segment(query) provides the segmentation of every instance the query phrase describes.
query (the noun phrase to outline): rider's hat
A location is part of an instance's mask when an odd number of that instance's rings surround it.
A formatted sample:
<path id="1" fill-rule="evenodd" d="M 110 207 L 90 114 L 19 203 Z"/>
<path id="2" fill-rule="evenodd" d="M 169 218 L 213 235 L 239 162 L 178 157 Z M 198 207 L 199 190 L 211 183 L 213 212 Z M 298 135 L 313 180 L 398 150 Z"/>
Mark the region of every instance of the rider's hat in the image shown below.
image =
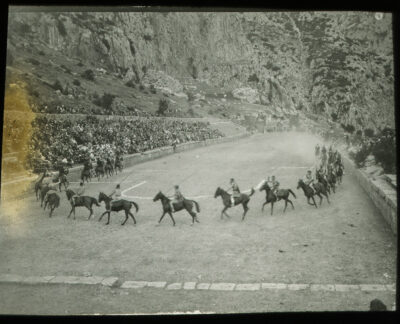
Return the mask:
<path id="1" fill-rule="evenodd" d="M 80 185 L 83 185 L 85 183 L 82 181 L 81 180 Z"/>
<path id="2" fill-rule="evenodd" d="M 177 189 L 180 187 L 177 185 L 175 185 L 174 188 Z"/>
<path id="3" fill-rule="evenodd" d="M 308 169 L 307 172 L 312 172 L 312 170 L 310 169 Z"/>
<path id="4" fill-rule="evenodd" d="M 116 188 L 120 188 L 120 184 L 117 184 Z"/>
<path id="5" fill-rule="evenodd" d="M 234 178 L 232 178 L 231 177 L 230 182 L 233 182 L 234 180 Z"/>

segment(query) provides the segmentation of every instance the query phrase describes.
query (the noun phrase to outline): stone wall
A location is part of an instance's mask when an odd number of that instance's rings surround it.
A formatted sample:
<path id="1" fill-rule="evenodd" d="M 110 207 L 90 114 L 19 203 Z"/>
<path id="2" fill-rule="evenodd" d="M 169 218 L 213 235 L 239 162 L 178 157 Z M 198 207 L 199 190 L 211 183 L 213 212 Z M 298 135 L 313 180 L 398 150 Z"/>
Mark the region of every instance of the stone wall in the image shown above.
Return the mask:
<path id="1" fill-rule="evenodd" d="M 342 153 L 345 168 L 345 172 L 353 174 L 360 185 L 368 195 L 375 205 L 380 211 L 382 215 L 391 228 L 394 234 L 397 235 L 397 194 L 396 189 L 392 188 L 381 178 L 371 176 L 362 170 L 355 167 L 354 162 Z"/>

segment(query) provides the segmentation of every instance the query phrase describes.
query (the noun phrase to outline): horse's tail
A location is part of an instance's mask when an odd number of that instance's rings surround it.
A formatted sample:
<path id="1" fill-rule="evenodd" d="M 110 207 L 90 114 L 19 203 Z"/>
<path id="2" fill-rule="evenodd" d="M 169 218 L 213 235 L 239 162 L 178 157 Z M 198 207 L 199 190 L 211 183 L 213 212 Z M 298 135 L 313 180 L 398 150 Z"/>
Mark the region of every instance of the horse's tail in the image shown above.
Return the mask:
<path id="1" fill-rule="evenodd" d="M 134 203 L 136 202 L 131 201 L 131 204 L 135 206 L 136 212 L 138 212 L 139 208 L 138 204 Z"/>
<path id="2" fill-rule="evenodd" d="M 294 192 L 290 189 L 288 189 L 288 192 L 291 193 L 294 197 L 295 199 L 296 197 L 296 196 Z"/>
<path id="3" fill-rule="evenodd" d="M 251 188 L 251 191 L 248 197 L 251 197 L 255 192 L 254 188 Z"/>
<path id="4" fill-rule="evenodd" d="M 94 199 L 93 197 L 93 201 L 96 206 L 100 206 L 100 205 L 95 197 Z"/>
<path id="5" fill-rule="evenodd" d="M 192 200 L 196 207 L 196 211 L 199 213 L 200 212 L 200 208 L 198 203 L 196 201 Z"/>

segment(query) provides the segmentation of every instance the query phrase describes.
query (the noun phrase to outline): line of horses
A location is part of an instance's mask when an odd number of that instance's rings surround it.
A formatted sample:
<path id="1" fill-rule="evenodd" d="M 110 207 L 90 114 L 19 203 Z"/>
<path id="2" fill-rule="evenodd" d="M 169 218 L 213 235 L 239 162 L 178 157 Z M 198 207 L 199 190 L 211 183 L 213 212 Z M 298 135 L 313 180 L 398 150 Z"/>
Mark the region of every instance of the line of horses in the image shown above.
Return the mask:
<path id="1" fill-rule="evenodd" d="M 102 192 L 100 192 L 98 198 L 87 196 L 83 196 L 72 199 L 74 195 L 74 191 L 65 187 L 66 196 L 71 205 L 71 210 L 67 217 L 69 218 L 73 212 L 75 220 L 75 207 L 86 207 L 89 211 L 88 221 L 93 214 L 93 206 L 100 207 L 103 201 L 106 209 L 100 216 L 99 221 L 107 214 L 107 226 L 110 222 L 110 218 L 111 212 L 125 211 L 125 219 L 121 225 L 125 224 L 130 216 L 135 224 L 137 223 L 131 208 L 135 206 L 136 214 L 139 210 L 138 203 L 123 199 L 115 201 Z M 316 170 L 316 179 L 318 182 L 314 184 L 314 188 L 308 185 L 301 179 L 298 182 L 297 189 L 302 189 L 307 200 L 307 203 L 317 208 L 314 196 L 320 197 L 319 205 L 321 205 L 324 195 L 329 203 L 329 195 L 336 192 L 336 186 L 341 184 L 343 173 L 343 167 L 336 169 L 328 166 L 326 174 L 320 169 Z M 158 222 L 159 224 L 167 213 L 169 215 L 174 227 L 176 224 L 173 213 L 183 210 L 186 210 L 192 218 L 192 226 L 195 222 L 200 223 L 197 215 L 200 211 L 200 206 L 195 200 L 185 199 L 174 204 L 174 212 L 171 208 L 171 200 L 159 190 L 153 199 L 154 202 L 159 201 L 161 202 L 163 212 Z M 219 187 L 215 190 L 214 198 L 221 197 L 224 206 L 220 215 L 221 220 L 225 216 L 229 218 L 231 217 L 226 213 L 229 208 L 242 205 L 243 209 L 242 220 L 243 221 L 249 209 L 248 205 L 251 197 L 256 191 L 252 188 L 250 194 L 241 193 L 239 197 L 234 197 L 234 203 L 232 206 L 231 194 Z M 285 213 L 288 203 L 295 209 L 292 201 L 289 198 L 291 194 L 296 199 L 296 194 L 290 189 L 280 189 L 275 193 L 265 181 L 259 189 L 260 192 L 265 191 L 266 197 L 261 209 L 262 213 L 266 204 L 271 204 L 271 210 L 270 214 L 273 215 L 274 204 L 280 201 L 284 201 L 285 205 L 283 211 Z M 50 218 L 55 208 L 59 207 L 60 201 L 60 196 L 55 192 L 46 195 L 52 186 L 41 184 L 46 174 L 46 170 L 35 186 L 36 199 L 40 201 L 41 205 L 46 211 L 47 205 L 50 210 Z"/>

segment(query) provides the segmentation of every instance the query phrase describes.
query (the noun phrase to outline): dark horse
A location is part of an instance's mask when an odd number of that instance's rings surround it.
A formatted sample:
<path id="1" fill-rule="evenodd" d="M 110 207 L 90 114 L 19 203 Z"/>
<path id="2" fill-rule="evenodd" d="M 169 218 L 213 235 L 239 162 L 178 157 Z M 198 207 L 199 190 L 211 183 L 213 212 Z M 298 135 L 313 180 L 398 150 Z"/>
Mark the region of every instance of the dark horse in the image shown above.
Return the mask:
<path id="1" fill-rule="evenodd" d="M 335 175 L 333 170 L 331 166 L 330 168 L 329 166 L 327 176 L 327 180 L 329 184 L 333 191 L 333 193 L 335 193 L 336 183 L 336 175 Z"/>
<path id="2" fill-rule="evenodd" d="M 61 193 L 61 188 L 63 184 L 66 191 L 69 185 L 69 182 L 67 178 L 66 174 L 62 174 L 58 177 L 57 181 L 59 182 L 59 190 Z"/>
<path id="3" fill-rule="evenodd" d="M 226 191 L 219 187 L 218 186 L 215 193 L 214 198 L 221 196 L 224 206 L 224 208 L 221 213 L 221 218 L 222 220 L 224 213 L 227 217 L 231 218 L 230 217 L 226 212 L 228 208 L 232 207 L 231 198 L 231 194 L 227 193 Z M 245 194 L 241 193 L 239 197 L 235 198 L 234 206 L 236 206 L 240 204 L 242 204 L 244 211 L 243 215 L 242 216 L 242 221 L 244 220 L 245 216 L 249 209 L 248 204 L 250 200 L 250 198 L 254 193 L 255 191 L 252 187 L 250 195 Z"/>
<path id="4" fill-rule="evenodd" d="M 53 212 L 55 208 L 59 207 L 60 199 L 59 195 L 56 193 L 50 193 L 47 197 L 45 202 L 44 209 L 45 210 L 47 206 L 48 205 L 49 205 L 50 211 L 49 217 L 51 217 Z"/>
<path id="5" fill-rule="evenodd" d="M 69 200 L 72 208 L 67 218 L 69 218 L 72 212 L 73 212 L 74 216 L 74 219 L 76 219 L 75 214 L 75 207 L 86 207 L 90 212 L 88 219 L 89 220 L 93 213 L 93 209 L 92 208 L 93 204 L 100 207 L 100 205 L 97 201 L 97 199 L 89 196 L 84 196 L 76 197 L 75 200 L 75 204 L 71 198 L 75 195 L 74 191 L 70 189 L 67 189 L 66 192 L 67 199 Z"/>
<path id="6" fill-rule="evenodd" d="M 343 164 L 342 166 L 341 164 L 337 166 L 336 177 L 337 177 L 337 181 L 339 185 L 342 183 L 343 169 Z"/>
<path id="7" fill-rule="evenodd" d="M 81 179 L 84 183 L 85 179 L 86 181 L 87 182 L 91 181 L 91 167 L 89 165 L 85 165 L 81 173 Z"/>
<path id="8" fill-rule="evenodd" d="M 260 191 L 265 190 L 266 192 L 266 200 L 262 206 L 262 211 L 264 210 L 264 206 L 269 203 L 271 203 L 271 216 L 273 213 L 273 209 L 274 203 L 282 199 L 285 200 L 285 204 L 284 213 L 286 209 L 289 201 L 290 205 L 291 203 L 293 210 L 294 208 L 292 201 L 288 198 L 290 193 L 291 194 L 296 198 L 296 196 L 294 192 L 290 189 L 280 189 L 278 190 L 276 195 L 273 193 L 267 182 L 266 182 L 261 186 Z"/>
<path id="9" fill-rule="evenodd" d="M 100 181 L 100 177 L 104 177 L 105 175 L 104 161 L 98 160 L 96 164 L 95 171 L 95 175 L 98 179 L 98 181 Z"/>
<path id="10" fill-rule="evenodd" d="M 321 205 L 323 197 L 322 198 L 321 194 L 325 196 L 327 199 L 328 203 L 330 203 L 326 188 L 325 187 L 322 183 L 317 183 L 314 185 L 315 191 L 308 185 L 303 182 L 303 180 L 299 179 L 297 189 L 302 188 L 304 193 L 307 198 L 307 200 L 308 204 L 312 205 L 314 205 L 317 209 L 317 206 L 315 202 L 314 195 L 317 195 L 320 199 L 320 205 Z M 312 199 L 313 203 L 313 204 L 310 203 L 310 198 Z"/>
<path id="11" fill-rule="evenodd" d="M 108 159 L 104 167 L 104 170 L 107 177 L 108 179 L 108 176 L 113 176 L 114 170 L 114 168 L 110 160 Z"/>
<path id="12" fill-rule="evenodd" d="M 134 216 L 130 211 L 130 210 L 133 204 L 136 208 L 136 212 L 138 212 L 139 208 L 137 204 L 135 202 L 122 199 L 111 203 L 112 198 L 111 198 L 102 192 L 100 192 L 99 196 L 98 201 L 100 204 L 103 200 L 104 201 L 106 206 L 106 211 L 100 216 L 99 221 L 101 221 L 102 217 L 106 214 L 108 214 L 108 220 L 106 224 L 107 226 L 110 222 L 110 215 L 111 211 L 119 212 L 119 211 L 123 210 L 125 211 L 125 215 L 126 217 L 124 221 L 121 225 L 124 225 L 128 219 L 130 215 L 136 225 L 136 221 Z"/>
<path id="13" fill-rule="evenodd" d="M 317 181 L 325 186 L 326 190 L 329 194 L 331 193 L 330 190 L 330 185 L 326 178 L 323 175 L 323 174 L 322 170 L 318 170 L 317 169 L 316 174 Z"/>
<path id="14" fill-rule="evenodd" d="M 37 200 L 40 198 L 40 192 L 43 186 L 44 186 L 43 181 L 47 174 L 47 170 L 44 170 L 43 174 L 42 175 L 39 180 L 35 183 L 34 187 L 35 193 Z"/>
<path id="15" fill-rule="evenodd" d="M 183 201 L 178 203 L 174 203 L 174 212 L 176 212 L 185 209 L 192 217 L 192 226 L 196 220 L 197 223 L 199 223 L 196 213 L 192 211 L 194 205 L 196 206 L 196 210 L 199 214 L 200 210 L 199 204 L 195 201 L 193 200 L 184 199 Z M 154 202 L 161 200 L 162 205 L 163 209 L 163 213 L 161 217 L 158 222 L 159 224 L 161 221 L 167 212 L 171 218 L 173 222 L 173 226 L 177 225 L 176 224 L 174 219 L 172 215 L 172 210 L 170 204 L 170 199 L 166 196 L 160 191 L 159 191 L 155 197 L 153 199 Z"/>

